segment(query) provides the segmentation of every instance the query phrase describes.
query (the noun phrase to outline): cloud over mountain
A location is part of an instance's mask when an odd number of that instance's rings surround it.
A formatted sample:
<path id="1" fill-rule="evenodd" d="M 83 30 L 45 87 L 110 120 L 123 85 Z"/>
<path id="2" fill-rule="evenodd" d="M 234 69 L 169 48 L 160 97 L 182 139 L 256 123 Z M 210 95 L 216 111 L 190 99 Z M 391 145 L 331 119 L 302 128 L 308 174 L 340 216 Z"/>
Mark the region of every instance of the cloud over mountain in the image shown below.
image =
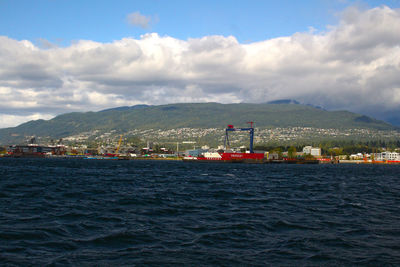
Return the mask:
<path id="1" fill-rule="evenodd" d="M 265 102 L 278 99 L 288 98 L 332 109 L 344 109 L 383 117 L 400 108 L 400 10 L 384 6 L 363 11 L 352 6 L 342 13 L 339 25 L 328 27 L 325 32 L 305 32 L 248 44 L 241 44 L 232 36 L 207 36 L 196 39 L 181 40 L 155 33 L 143 35 L 140 39 L 126 38 L 110 43 L 104 43 L 82 40 L 65 47 L 52 47 L 43 50 L 26 40 L 18 41 L 4 36 L 0 37 L 0 113 L 0 127 L 15 125 L 10 118 L 15 118 L 19 122 L 35 117 L 47 118 L 52 115 L 71 111 L 96 110 L 117 106 L 132 105 L 140 103 L 155 104 L 182 102 Z"/>

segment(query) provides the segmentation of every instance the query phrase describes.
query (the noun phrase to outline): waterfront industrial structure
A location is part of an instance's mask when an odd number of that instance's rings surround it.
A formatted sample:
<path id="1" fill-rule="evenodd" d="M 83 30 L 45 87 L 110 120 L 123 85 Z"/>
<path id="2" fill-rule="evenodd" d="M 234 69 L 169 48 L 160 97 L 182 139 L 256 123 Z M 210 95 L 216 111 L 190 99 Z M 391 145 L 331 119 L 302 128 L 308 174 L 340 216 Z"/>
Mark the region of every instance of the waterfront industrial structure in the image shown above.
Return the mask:
<path id="1" fill-rule="evenodd" d="M 206 145 L 196 149 L 195 145 L 197 141 L 188 141 L 168 142 L 176 144 L 176 152 L 173 149 L 159 146 L 159 142 L 154 142 L 147 141 L 147 146 L 142 148 L 128 143 L 123 145 L 123 135 L 116 133 L 108 135 L 109 144 L 103 142 L 96 147 L 89 147 L 85 144 L 70 146 L 61 144 L 62 138 L 55 146 L 55 142 L 51 141 L 52 145 L 37 145 L 34 138 L 31 139 L 29 144 L 25 145 L 14 145 L 7 147 L 0 148 L 0 156 L 21 157 L 79 157 L 86 158 L 111 159 L 183 159 L 192 161 L 213 162 L 218 161 L 222 162 L 277 163 L 306 163 L 305 158 L 310 162 L 318 160 L 318 162 L 381 163 L 400 163 L 400 154 L 399 152 L 382 149 L 380 153 L 360 153 L 349 155 L 332 154 L 323 156 L 321 147 L 306 146 L 302 148 L 302 152 L 290 151 L 286 152 L 268 151 L 254 151 L 253 142 L 258 139 L 254 137 L 255 129 L 250 121 L 250 127 L 240 128 L 236 128 L 232 125 L 228 125 L 225 131 L 224 145 L 217 148 L 213 149 Z M 231 147 L 231 138 L 228 134 L 235 132 L 247 132 L 249 141 L 248 146 Z M 183 152 L 179 150 L 179 144 L 185 145 L 189 144 L 194 146 L 193 149 L 189 149 Z M 238 140 L 245 141 L 244 134 L 238 133 L 232 137 L 240 136 L 240 139 L 234 139 L 237 145 Z M 119 135 L 118 143 L 113 139 Z M 152 147 L 155 143 L 156 148 Z"/>

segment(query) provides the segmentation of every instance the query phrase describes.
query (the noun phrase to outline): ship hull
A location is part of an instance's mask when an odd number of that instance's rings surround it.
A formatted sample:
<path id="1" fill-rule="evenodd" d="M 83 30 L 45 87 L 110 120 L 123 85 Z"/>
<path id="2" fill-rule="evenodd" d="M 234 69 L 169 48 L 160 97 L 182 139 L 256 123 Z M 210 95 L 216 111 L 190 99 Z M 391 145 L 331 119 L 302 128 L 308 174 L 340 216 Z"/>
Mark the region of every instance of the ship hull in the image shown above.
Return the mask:
<path id="1" fill-rule="evenodd" d="M 185 157 L 182 161 L 189 162 L 212 163 L 218 162 L 221 163 L 249 163 L 268 164 L 272 164 L 270 163 L 277 164 L 319 164 L 318 160 L 293 159 L 286 159 L 274 160 L 265 158 L 263 153 L 219 153 L 213 152 L 215 153 L 205 153 L 198 157 Z"/>
<path id="2" fill-rule="evenodd" d="M 262 153 L 230 153 L 224 152 L 226 153 L 204 153 L 204 155 L 200 156 L 195 159 L 186 160 L 184 161 L 197 162 L 215 162 L 236 163 L 263 163 L 264 159 L 264 154 Z"/>

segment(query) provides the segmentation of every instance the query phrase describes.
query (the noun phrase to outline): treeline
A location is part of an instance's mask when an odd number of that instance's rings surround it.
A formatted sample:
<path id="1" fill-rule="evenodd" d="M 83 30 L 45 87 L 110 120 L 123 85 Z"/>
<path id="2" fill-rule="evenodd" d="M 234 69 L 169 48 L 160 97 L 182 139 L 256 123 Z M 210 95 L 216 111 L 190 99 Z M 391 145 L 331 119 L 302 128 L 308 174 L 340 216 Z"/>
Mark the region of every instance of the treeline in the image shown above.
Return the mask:
<path id="1" fill-rule="evenodd" d="M 385 150 L 393 151 L 400 148 L 400 140 L 371 140 L 365 141 L 343 140 L 326 140 L 318 143 L 314 142 L 304 143 L 306 142 L 293 142 L 290 144 L 279 145 L 275 143 L 265 144 L 259 144 L 255 145 L 254 150 L 275 151 L 287 151 L 302 152 L 304 147 L 309 145 L 321 148 L 321 153 L 324 155 L 348 155 L 358 153 L 379 153 Z"/>

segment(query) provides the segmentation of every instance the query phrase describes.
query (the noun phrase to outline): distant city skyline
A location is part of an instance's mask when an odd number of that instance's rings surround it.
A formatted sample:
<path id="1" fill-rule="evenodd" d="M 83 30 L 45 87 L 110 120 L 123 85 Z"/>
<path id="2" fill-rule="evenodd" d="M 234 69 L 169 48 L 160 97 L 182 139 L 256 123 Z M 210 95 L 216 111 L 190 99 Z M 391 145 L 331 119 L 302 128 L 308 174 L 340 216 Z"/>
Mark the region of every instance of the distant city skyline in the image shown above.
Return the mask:
<path id="1" fill-rule="evenodd" d="M 14 126 L 33 119 L 48 119 L 63 113 L 77 111 L 95 111 L 113 107 L 140 104 L 161 104 L 183 102 L 257 103 L 283 99 L 294 99 L 300 102 L 321 106 L 331 110 L 342 109 L 360 113 L 400 124 L 400 8 L 400 1 L 351 1 L 347 0 L 329 1 L 155 1 L 72 1 L 62 0 L 16 1 L 0 0 L 0 117 L 0 128 Z"/>

